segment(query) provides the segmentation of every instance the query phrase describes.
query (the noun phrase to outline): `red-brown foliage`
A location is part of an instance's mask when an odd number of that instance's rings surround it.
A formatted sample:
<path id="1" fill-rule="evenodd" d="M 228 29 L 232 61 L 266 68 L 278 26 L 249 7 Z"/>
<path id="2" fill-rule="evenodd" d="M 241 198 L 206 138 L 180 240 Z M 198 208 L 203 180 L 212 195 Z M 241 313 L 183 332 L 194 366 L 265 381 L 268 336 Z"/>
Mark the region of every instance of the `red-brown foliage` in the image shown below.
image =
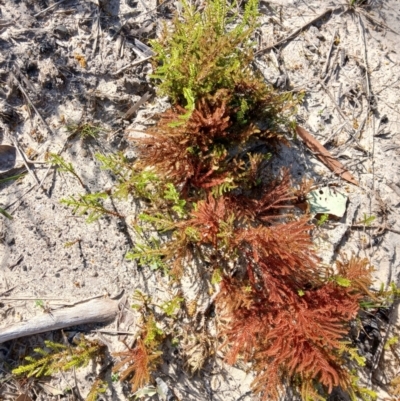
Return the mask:
<path id="1" fill-rule="evenodd" d="M 191 188 L 209 190 L 225 182 L 229 175 L 245 182 L 255 183 L 255 177 L 262 162 L 262 157 L 245 153 L 240 155 L 241 144 L 245 143 L 252 137 L 267 141 L 276 136 L 271 132 L 257 128 L 253 123 L 242 125 L 234 121 L 237 113 L 237 106 L 230 105 L 232 97 L 228 90 L 219 90 L 213 96 L 209 95 L 198 99 L 194 111 L 187 117 L 187 110 L 178 105 L 160 115 L 158 123 L 153 127 L 146 131 L 146 137 L 135 139 L 138 146 L 138 158 L 142 167 L 151 167 L 161 176 L 178 185 L 183 185 L 183 196 L 187 195 Z M 242 159 L 244 155 L 249 159 L 249 173 Z"/>
<path id="2" fill-rule="evenodd" d="M 146 385 L 150 380 L 150 373 L 154 370 L 160 359 L 161 352 L 155 351 L 149 351 L 142 340 L 138 339 L 135 347 L 126 351 L 112 354 L 117 357 L 122 357 L 122 360 L 114 366 L 113 371 L 119 371 L 125 367 L 125 368 L 120 374 L 120 380 L 122 381 L 132 375 L 131 381 L 132 387 L 132 392 L 134 392 Z"/>
<path id="3" fill-rule="evenodd" d="M 316 266 L 311 255 L 306 257 L 304 265 L 299 258 L 293 266 L 297 266 L 297 273 L 291 269 L 286 254 L 282 260 L 280 252 L 274 259 L 274 263 L 266 262 L 263 258 L 254 263 L 249 263 L 246 286 L 241 279 L 224 278 L 217 302 L 225 319 L 225 326 L 222 332 L 228 349 L 226 357 L 229 363 L 234 363 L 240 355 L 246 361 L 251 361 L 257 373 L 253 386 L 255 391 L 262 393 L 265 399 L 277 399 L 284 385 L 288 385 L 293 378 L 299 378 L 299 385 L 316 381 L 323 385 L 329 393 L 335 385 L 345 388 L 349 385 L 349 378 L 338 351 L 342 338 L 348 331 L 347 323 L 356 315 L 362 295 L 355 287 L 342 287 L 332 280 L 323 282 L 318 276 L 314 281 L 312 276 L 303 272 L 315 272 Z M 364 261 L 352 259 L 350 263 L 342 264 L 341 275 L 348 279 L 356 274 L 359 280 L 369 280 L 370 270 Z"/>
<path id="4" fill-rule="evenodd" d="M 226 220 L 229 212 L 230 211 L 226 208 L 224 196 L 216 199 L 210 194 L 206 200 L 198 202 L 196 208 L 192 212 L 190 218 L 180 224 L 180 228 L 191 227 L 199 231 L 200 237 L 199 242 L 206 244 L 211 244 L 216 248 L 218 248 L 218 235 L 220 231 L 220 224 Z"/>

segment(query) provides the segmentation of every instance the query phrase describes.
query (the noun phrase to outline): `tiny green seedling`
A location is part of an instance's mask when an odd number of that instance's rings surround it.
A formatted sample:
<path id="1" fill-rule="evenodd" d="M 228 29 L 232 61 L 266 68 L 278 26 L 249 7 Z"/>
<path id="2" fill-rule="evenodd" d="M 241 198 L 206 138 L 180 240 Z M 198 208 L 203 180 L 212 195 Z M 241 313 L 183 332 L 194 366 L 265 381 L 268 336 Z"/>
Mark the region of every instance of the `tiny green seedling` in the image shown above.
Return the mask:
<path id="1" fill-rule="evenodd" d="M 35 306 L 43 309 L 45 308 L 45 304 L 43 300 L 39 299 L 35 300 Z"/>
<path id="2" fill-rule="evenodd" d="M 323 214 L 322 214 L 317 221 L 316 225 L 320 227 L 321 226 L 326 222 L 329 220 L 329 214 L 327 213 Z"/>
<path id="3" fill-rule="evenodd" d="M 126 259 L 131 260 L 137 260 L 139 265 L 142 266 L 148 265 L 151 270 L 165 269 L 167 267 L 163 261 L 164 252 L 160 248 L 160 241 L 153 237 L 149 239 L 149 244 L 141 243 L 136 243 L 133 250 L 128 252 L 126 255 Z"/>
<path id="4" fill-rule="evenodd" d="M 71 124 L 66 126 L 67 131 L 68 131 L 73 135 L 79 135 L 79 136 L 82 140 L 89 139 L 89 138 L 96 139 L 99 135 L 99 134 L 102 130 L 102 128 L 91 123 L 83 123 L 81 124 Z"/>
<path id="5" fill-rule="evenodd" d="M 175 297 L 168 301 L 167 301 L 160 305 L 160 307 L 167 316 L 175 318 L 179 311 L 181 306 L 181 304 L 184 300 L 185 299 L 178 296 L 175 296 Z"/>
<path id="6" fill-rule="evenodd" d="M 399 336 L 391 336 L 386 342 L 383 349 L 388 350 L 390 349 L 399 343 Z"/>
<path id="7" fill-rule="evenodd" d="M 171 201 L 173 203 L 172 210 L 176 212 L 180 218 L 186 216 L 185 205 L 186 205 L 186 201 L 182 199 L 180 199 L 180 195 L 173 184 L 169 182 L 166 186 L 166 189 L 164 193 L 164 199 L 167 200 Z"/>
<path id="8" fill-rule="evenodd" d="M 363 219 L 358 223 L 364 225 L 368 227 L 371 226 L 372 222 L 377 218 L 373 215 L 369 216 L 368 217 L 366 213 L 364 213 Z"/>
<path id="9" fill-rule="evenodd" d="M 350 0 L 349 3 L 350 7 L 354 7 L 363 5 L 366 1 L 367 0 Z"/>
<path id="10" fill-rule="evenodd" d="M 79 182 L 81 186 L 85 188 L 85 185 L 80 177 L 76 172 L 72 164 L 67 162 L 59 155 L 54 153 L 50 153 L 49 156 L 48 161 L 51 165 L 56 166 L 58 171 L 72 174 Z"/>
<path id="11" fill-rule="evenodd" d="M 81 239 L 77 239 L 75 240 L 66 242 L 65 244 L 64 242 L 64 248 L 68 248 L 72 246 L 77 243 L 81 242 Z"/>

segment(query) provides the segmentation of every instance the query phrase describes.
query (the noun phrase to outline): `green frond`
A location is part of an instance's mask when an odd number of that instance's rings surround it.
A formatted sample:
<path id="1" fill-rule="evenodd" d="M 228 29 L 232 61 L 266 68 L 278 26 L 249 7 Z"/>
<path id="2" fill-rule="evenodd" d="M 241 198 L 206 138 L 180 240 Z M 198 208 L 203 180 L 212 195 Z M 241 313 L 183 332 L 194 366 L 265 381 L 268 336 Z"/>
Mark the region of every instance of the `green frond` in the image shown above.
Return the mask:
<path id="1" fill-rule="evenodd" d="M 96 221 L 106 214 L 112 215 L 113 216 L 122 217 L 120 214 L 112 210 L 108 209 L 103 206 L 102 201 L 108 198 L 108 194 L 105 192 L 100 192 L 96 193 L 92 193 L 79 195 L 78 199 L 71 195 L 69 198 L 59 200 L 61 201 L 59 202 L 73 209 L 72 213 L 82 216 L 87 214 L 86 222 L 89 223 Z"/>
<path id="2" fill-rule="evenodd" d="M 159 80 L 159 87 L 160 93 L 170 96 L 173 102 L 184 102 L 189 116 L 194 107 L 196 102 L 202 95 L 215 93 L 219 88 L 233 89 L 237 81 L 246 76 L 250 77 L 250 70 L 246 65 L 252 46 L 250 38 L 257 26 L 258 8 L 258 1 L 252 0 L 246 4 L 243 16 L 238 15 L 238 5 L 235 0 L 231 5 L 224 0 L 212 0 L 207 2 L 203 10 L 199 11 L 187 0 L 182 0 L 183 9 L 181 17 L 176 17 L 174 23 L 174 31 L 170 32 L 165 27 L 163 37 L 160 41 L 153 40 L 151 43 L 156 53 L 156 66 L 153 78 Z"/>
<path id="3" fill-rule="evenodd" d="M 143 330 L 145 334 L 145 336 L 143 341 L 145 345 L 146 346 L 152 349 L 156 348 L 159 344 L 161 339 L 164 337 L 164 333 L 162 329 L 160 329 L 157 325 L 157 323 L 153 315 L 151 314 L 148 319 Z"/>
<path id="4" fill-rule="evenodd" d="M 179 311 L 181 307 L 181 304 L 184 300 L 184 298 L 177 296 L 174 297 L 168 301 L 167 301 L 160 305 L 160 307 L 163 311 L 168 317 L 175 317 L 176 315 Z"/>
<path id="5" fill-rule="evenodd" d="M 166 266 L 163 260 L 166 254 L 165 250 L 161 248 L 159 239 L 152 237 L 146 243 L 136 242 L 136 243 L 132 251 L 128 251 L 125 257 L 129 260 L 137 260 L 140 266 L 149 266 L 150 270 L 166 269 Z"/>
<path id="6" fill-rule="evenodd" d="M 46 347 L 50 348 L 50 351 L 45 350 L 37 347 L 35 350 L 39 357 L 26 356 L 25 359 L 29 363 L 13 369 L 12 373 L 16 375 L 25 375 L 28 377 L 39 377 L 52 375 L 52 374 L 61 370 L 65 371 L 75 367 L 79 368 L 86 365 L 92 360 L 103 354 L 104 350 L 104 345 L 99 342 L 87 340 L 83 337 L 77 346 L 69 348 L 63 344 L 53 342 L 49 341 L 45 341 Z"/>
<path id="7" fill-rule="evenodd" d="M 91 387 L 90 391 L 85 400 L 86 401 L 96 401 L 98 397 L 106 392 L 108 387 L 108 383 L 105 381 L 98 378 L 93 383 Z"/>

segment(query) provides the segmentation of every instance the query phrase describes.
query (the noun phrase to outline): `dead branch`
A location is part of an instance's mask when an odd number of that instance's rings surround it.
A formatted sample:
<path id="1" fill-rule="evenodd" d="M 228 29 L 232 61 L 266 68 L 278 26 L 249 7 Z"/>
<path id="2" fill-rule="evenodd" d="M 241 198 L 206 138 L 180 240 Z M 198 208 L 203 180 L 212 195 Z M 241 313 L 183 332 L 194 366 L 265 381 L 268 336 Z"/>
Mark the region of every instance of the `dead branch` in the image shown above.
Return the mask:
<path id="1" fill-rule="evenodd" d="M 102 298 L 100 299 L 95 299 L 77 305 L 72 307 L 52 310 L 48 313 L 45 312 L 36 316 L 29 320 L 13 324 L 0 330 L 0 343 L 14 339 L 69 327 L 85 324 L 105 322 L 114 319 L 118 312 L 118 301 Z"/>

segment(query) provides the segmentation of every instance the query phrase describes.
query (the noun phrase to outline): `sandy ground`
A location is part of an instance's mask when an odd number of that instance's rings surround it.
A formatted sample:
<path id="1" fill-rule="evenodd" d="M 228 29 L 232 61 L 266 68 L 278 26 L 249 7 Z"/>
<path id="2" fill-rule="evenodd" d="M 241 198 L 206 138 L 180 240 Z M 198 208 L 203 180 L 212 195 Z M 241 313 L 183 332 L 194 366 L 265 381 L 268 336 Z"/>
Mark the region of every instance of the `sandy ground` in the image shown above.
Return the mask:
<path id="1" fill-rule="evenodd" d="M 49 308 L 98 295 L 126 297 L 128 308 L 133 290 L 146 287 L 154 297 L 162 297 L 161 274 L 137 268 L 136 263 L 125 259 L 126 252 L 132 248 L 134 237 L 128 225 L 135 215 L 135 200 L 106 205 L 124 215 L 123 219 L 105 217 L 89 225 L 83 217 L 76 216 L 58 201 L 71 195 L 105 190 L 113 185 L 112 177 L 101 169 L 93 154 L 120 151 L 133 155 L 129 139 L 133 130 L 142 130 L 153 123 L 152 116 L 166 107 L 166 100 L 157 97 L 149 76 L 151 69 L 144 44 L 158 33 L 163 18 L 169 18 L 175 7 L 172 2 L 160 5 L 148 0 L 105 1 L 99 2 L 66 0 L 57 4 L 46 0 L 0 0 L 0 144 L 12 144 L 14 140 L 30 158 L 43 161 L 47 152 L 60 153 L 73 166 L 85 185 L 85 190 L 72 174 L 61 173 L 40 164 L 22 179 L 0 183 L 0 206 L 13 216 L 13 220 L 0 216 L 0 328 L 44 312 L 34 304 L 40 298 Z M 275 165 L 288 165 L 296 176 L 309 176 L 321 187 L 332 186 L 349 198 L 346 214 L 339 221 L 326 223 L 316 234 L 316 245 L 326 263 L 332 263 L 339 253 L 354 254 L 369 258 L 376 269 L 376 287 L 393 281 L 399 284 L 400 226 L 399 210 L 400 198 L 400 139 L 400 36 L 391 31 L 400 31 L 400 2 L 396 0 L 372 0 L 362 7 L 346 12 L 346 2 L 278 0 L 261 2 L 262 19 L 256 36 L 258 51 L 279 41 L 318 16 L 328 8 L 333 10 L 277 49 L 259 53 L 256 64 L 268 81 L 282 91 L 306 91 L 305 101 L 298 111 L 298 122 L 307 129 L 348 168 L 360 183 L 359 188 L 340 181 L 297 139 L 293 139 L 291 147 L 284 148 Z M 195 377 L 182 373 L 179 358 L 172 355 L 169 366 L 163 366 L 159 376 L 173 389 L 177 397 L 187 400 L 248 400 L 254 397 L 248 393 L 252 375 L 239 368 L 229 368 L 216 361 Z M 0 345 L 0 379 L 7 376 L 7 357 L 18 352 L 24 354 L 46 338 L 58 338 L 56 333 L 17 340 Z M 100 127 L 98 137 L 94 139 L 69 138 L 67 127 L 85 123 Z M 103 399 L 127 399 L 128 387 L 113 382 Z M 0 388 L 0 399 L 13 399 L 24 390 L 7 381 Z M 82 394 L 86 395 L 94 376 L 93 370 L 78 372 L 78 384 Z M 75 385 L 70 375 L 53 379 L 52 385 L 62 391 Z M 125 348 L 116 337 L 103 333 L 100 337 L 110 346 L 110 352 Z M 37 399 L 74 399 L 72 395 L 61 396 L 38 390 Z M 145 93 L 149 93 L 149 99 L 131 116 L 125 114 Z M 360 221 L 371 216 L 376 216 L 370 227 L 359 230 Z M 386 383 L 398 372 L 395 367 L 381 381 Z M 129 321 L 119 328 L 134 330 Z M 188 298 L 196 293 L 188 283 Z M 391 330 L 396 331 L 396 322 L 392 319 Z M 117 329 L 114 323 L 102 329 Z M 380 400 L 387 396 L 381 387 Z"/>

